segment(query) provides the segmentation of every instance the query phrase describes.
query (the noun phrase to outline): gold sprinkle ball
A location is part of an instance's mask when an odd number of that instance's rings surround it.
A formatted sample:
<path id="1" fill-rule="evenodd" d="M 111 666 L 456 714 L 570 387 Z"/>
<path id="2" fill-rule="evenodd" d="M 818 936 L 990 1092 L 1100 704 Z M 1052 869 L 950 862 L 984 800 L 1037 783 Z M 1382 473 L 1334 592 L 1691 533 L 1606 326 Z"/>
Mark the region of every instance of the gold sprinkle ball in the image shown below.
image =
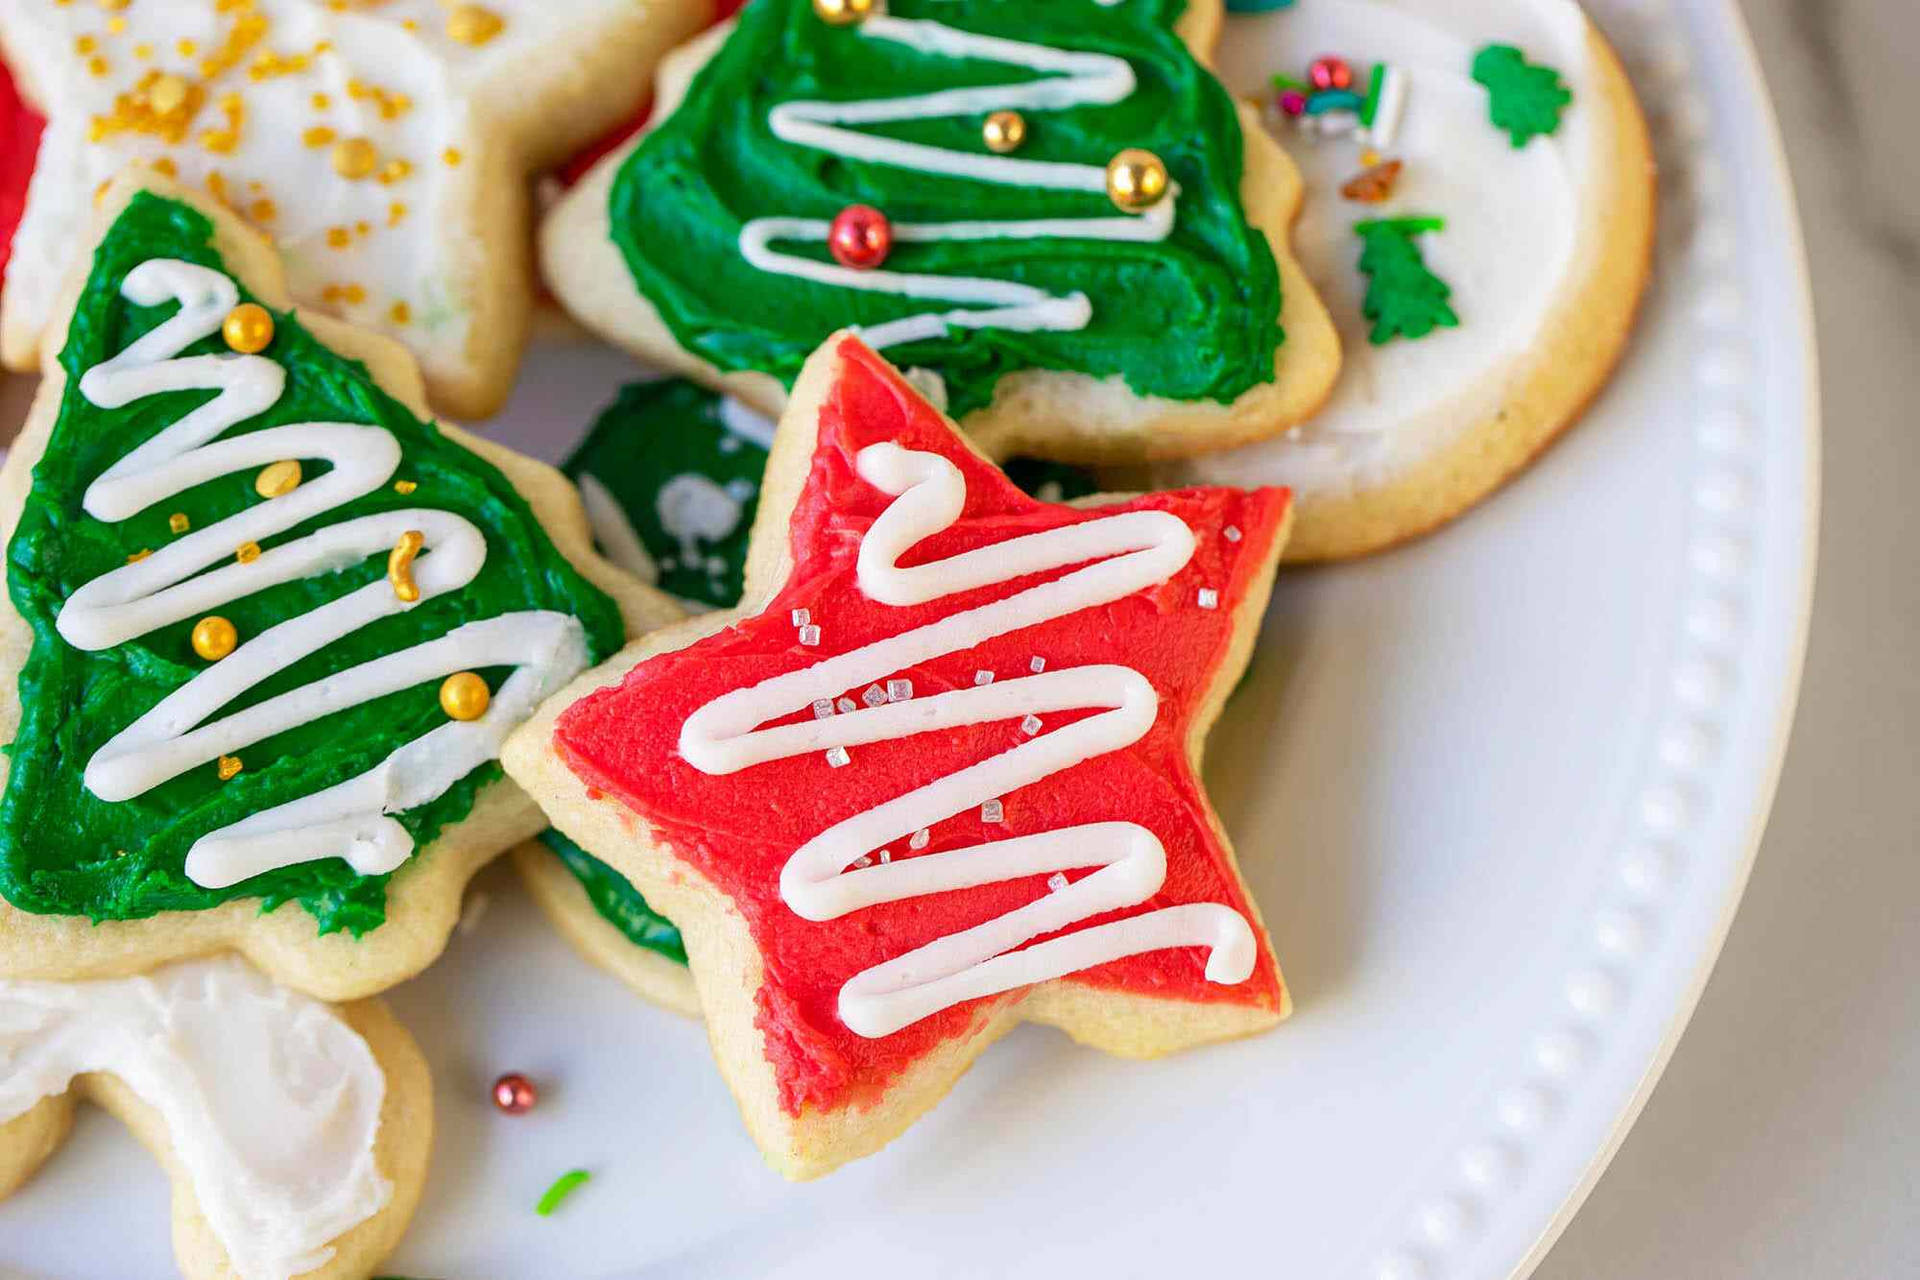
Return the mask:
<path id="1" fill-rule="evenodd" d="M 410 480 L 397 480 L 393 486 L 394 493 L 404 496 L 409 495 L 417 490 L 417 482 Z"/>
<path id="2" fill-rule="evenodd" d="M 148 102 L 158 114 L 165 115 L 180 109 L 184 105 L 189 94 L 189 85 L 179 76 L 172 73 L 161 73 L 147 89 Z"/>
<path id="3" fill-rule="evenodd" d="M 1027 135 L 1027 123 L 1018 111 L 1002 110 L 991 113 L 983 123 L 983 141 L 988 150 L 996 154 L 1006 154 L 1018 150 L 1025 142 Z"/>
<path id="4" fill-rule="evenodd" d="M 257 542 L 250 541 L 239 545 L 235 552 L 237 561 L 243 565 L 257 561 L 261 554 L 261 549 Z"/>
<path id="5" fill-rule="evenodd" d="M 390 553 L 388 563 L 388 578 L 397 599 L 406 603 L 417 602 L 420 598 L 420 592 L 412 576 L 411 568 L 414 560 L 424 543 L 424 534 L 416 530 L 410 530 L 403 533 Z"/>
<path id="6" fill-rule="evenodd" d="M 258 495 L 268 499 L 284 496 L 298 487 L 302 480 L 302 468 L 299 461 L 290 459 L 275 462 L 262 469 L 256 478 L 254 487 Z"/>
<path id="7" fill-rule="evenodd" d="M 461 43 L 473 46 L 483 45 L 497 36 L 504 26 L 504 20 L 492 10 L 478 4 L 457 4 L 449 11 L 446 21 L 446 31 L 449 38 Z"/>
<path id="8" fill-rule="evenodd" d="M 230 349 L 245 354 L 257 354 L 270 345 L 274 336 L 274 322 L 272 316 L 266 309 L 255 303 L 242 303 L 231 310 L 223 321 L 222 334 Z"/>
<path id="9" fill-rule="evenodd" d="M 485 714 L 490 702 L 490 692 L 484 680 L 473 671 L 461 671 L 447 677 L 440 687 L 439 700 L 443 711 L 452 719 L 459 721 L 473 721 Z"/>
<path id="10" fill-rule="evenodd" d="M 332 167 L 337 174 L 351 180 L 362 179 L 372 174 L 379 162 L 378 150 L 373 142 L 363 137 L 350 137 L 334 143 L 330 156 Z"/>
<path id="11" fill-rule="evenodd" d="M 191 644 L 196 654 L 207 661 L 217 661 L 231 654 L 237 646 L 237 630 L 229 620 L 217 615 L 209 615 L 196 623 L 191 633 Z"/>
<path id="12" fill-rule="evenodd" d="M 871 15 L 876 9 L 875 0 L 813 0 L 813 8 L 819 18 L 831 25 L 838 26 L 849 26 L 859 23 Z"/>
<path id="13" fill-rule="evenodd" d="M 185 533 L 190 527 L 190 519 L 184 512 L 177 512 L 169 515 L 169 527 L 171 532 L 175 534 Z"/>
<path id="14" fill-rule="evenodd" d="M 151 549 L 143 548 L 128 555 L 126 559 L 128 564 L 132 564 L 140 562 L 148 558 L 152 555 Z"/>
<path id="15" fill-rule="evenodd" d="M 241 759 L 235 756 L 222 755 L 219 759 L 217 765 L 217 775 L 222 782 L 230 780 L 242 771 L 243 765 Z"/>
<path id="16" fill-rule="evenodd" d="M 1115 155 L 1108 163 L 1106 173 L 1107 192 L 1114 204 L 1125 212 L 1140 213 L 1156 205 L 1168 193 L 1169 179 L 1167 169 L 1159 157 L 1150 151 L 1138 148 L 1128 148 Z"/>

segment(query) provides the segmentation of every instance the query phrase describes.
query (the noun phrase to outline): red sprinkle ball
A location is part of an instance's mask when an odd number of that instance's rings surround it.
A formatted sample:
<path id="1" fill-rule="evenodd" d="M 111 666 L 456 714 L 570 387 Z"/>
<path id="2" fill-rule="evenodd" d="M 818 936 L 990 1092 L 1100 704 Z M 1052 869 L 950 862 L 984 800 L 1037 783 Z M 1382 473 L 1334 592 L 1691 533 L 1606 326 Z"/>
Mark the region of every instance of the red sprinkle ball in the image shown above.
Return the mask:
<path id="1" fill-rule="evenodd" d="M 1317 58 L 1310 66 L 1309 79 L 1316 90 L 1346 90 L 1350 88 L 1354 78 L 1351 66 L 1342 58 L 1330 55 Z"/>
<path id="2" fill-rule="evenodd" d="M 1278 99 L 1279 106 L 1283 113 L 1292 119 L 1304 115 L 1308 102 L 1307 94 L 1296 89 L 1288 89 L 1281 92 Z"/>
<path id="3" fill-rule="evenodd" d="M 535 1085 L 524 1074 L 510 1073 L 501 1076 L 493 1085 L 492 1094 L 494 1103 L 499 1110 L 510 1115 L 526 1114 L 535 1105 L 538 1095 Z"/>
<path id="4" fill-rule="evenodd" d="M 878 210 L 866 205 L 852 205 L 843 209 L 832 221 L 829 234 L 829 248 L 835 260 L 843 266 L 856 270 L 870 270 L 885 263 L 892 247 L 893 233 L 890 221 Z"/>

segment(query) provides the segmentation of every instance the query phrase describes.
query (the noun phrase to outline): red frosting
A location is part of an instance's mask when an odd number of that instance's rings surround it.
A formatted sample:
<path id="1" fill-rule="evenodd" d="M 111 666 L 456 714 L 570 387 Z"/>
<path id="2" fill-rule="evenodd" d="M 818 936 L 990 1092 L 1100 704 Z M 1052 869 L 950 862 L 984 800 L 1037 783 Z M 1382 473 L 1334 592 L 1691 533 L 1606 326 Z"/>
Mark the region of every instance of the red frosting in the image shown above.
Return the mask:
<path id="1" fill-rule="evenodd" d="M 34 168 L 44 120 L 22 101 L 4 65 L 0 65 L 0 280 L 3 280 L 15 232 L 23 215 L 28 187 Z"/>
<path id="2" fill-rule="evenodd" d="M 973 685 L 976 670 L 1026 676 L 1036 655 L 1052 670 L 1118 661 L 1144 674 L 1162 697 L 1158 719 L 1145 738 L 1004 796 L 1004 823 L 989 826 L 973 810 L 933 825 L 928 852 L 1099 821 L 1131 820 L 1154 832 L 1167 848 L 1167 879 L 1159 894 L 1140 907 L 1076 925 L 1183 903 L 1222 902 L 1253 919 L 1185 749 L 1189 723 L 1230 649 L 1234 607 L 1257 582 L 1290 501 L 1286 490 L 1195 489 L 1153 494 L 1089 512 L 1035 501 L 965 447 L 944 420 L 863 344 L 848 338 L 840 346 L 844 372 L 821 408 L 817 452 L 790 524 L 794 573 L 764 613 L 635 667 L 620 685 L 591 694 L 562 713 L 554 744 L 583 782 L 632 808 L 661 842 L 718 886 L 744 917 L 765 960 L 758 1021 L 787 1112 L 871 1102 L 902 1069 L 978 1023 L 1011 994 L 952 1008 L 877 1040 L 855 1035 L 837 1017 L 838 991 L 856 972 L 997 916 L 1048 893 L 1044 876 L 869 907 L 823 923 L 802 920 L 778 896 L 781 867 L 798 847 L 835 823 L 1026 740 L 1017 722 L 1007 721 L 850 748 L 851 763 L 835 769 L 818 753 L 712 777 L 690 766 L 676 750 L 682 724 L 693 711 L 722 694 L 1012 594 L 1069 570 L 1039 574 L 909 607 L 882 607 L 864 596 L 856 581 L 856 556 L 864 532 L 893 500 L 858 477 L 853 460 L 862 446 L 887 440 L 949 457 L 964 473 L 968 499 L 960 521 L 911 550 L 902 563 L 920 563 L 1120 511 L 1156 509 L 1177 514 L 1196 534 L 1197 550 L 1184 569 L 1163 585 L 904 670 L 916 697 Z M 1082 972 L 1065 981 L 1189 1001 L 1279 1007 L 1282 986 L 1264 937 L 1254 975 L 1234 987 L 1208 982 L 1199 946 L 1151 952 Z M 801 607 L 821 629 L 817 647 L 800 646 L 790 612 Z M 1047 732 L 1091 712 L 1047 717 Z M 1218 608 L 1199 607 L 1201 588 L 1219 592 Z M 889 850 L 894 860 L 916 855 L 902 841 Z"/>

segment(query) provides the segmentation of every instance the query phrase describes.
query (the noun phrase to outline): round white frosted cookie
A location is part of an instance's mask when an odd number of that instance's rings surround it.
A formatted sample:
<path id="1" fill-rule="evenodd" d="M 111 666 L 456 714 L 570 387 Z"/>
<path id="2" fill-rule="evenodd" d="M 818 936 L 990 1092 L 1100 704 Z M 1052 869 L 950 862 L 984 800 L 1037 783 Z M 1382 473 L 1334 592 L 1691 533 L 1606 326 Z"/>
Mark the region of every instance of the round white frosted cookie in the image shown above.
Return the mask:
<path id="1" fill-rule="evenodd" d="M 1384 63 L 1404 76 L 1404 108 L 1390 143 L 1373 142 L 1381 158 L 1404 164 L 1386 202 L 1351 200 L 1341 189 L 1364 169 L 1364 142 L 1269 113 L 1268 122 L 1305 175 L 1308 197 L 1294 236 L 1299 258 L 1339 325 L 1346 362 L 1331 399 L 1313 419 L 1275 439 L 1168 468 L 1165 480 L 1287 484 L 1296 490 L 1300 512 L 1288 559 L 1336 558 L 1371 551 L 1428 530 L 1483 497 L 1570 423 L 1608 376 L 1623 344 L 1645 281 L 1653 228 L 1653 171 L 1644 123 L 1617 59 L 1572 0 L 1460 0 L 1440 7 L 1408 0 L 1310 0 L 1290 9 L 1247 19 L 1236 48 L 1258 50 L 1260 71 L 1234 86 L 1273 95 L 1260 81 L 1276 72 L 1300 78 L 1321 55 L 1342 56 L 1361 72 Z M 1449 286 L 1458 325 L 1375 344 L 1362 304 L 1370 281 L 1357 267 L 1363 246 L 1355 222 L 1400 217 L 1441 217 L 1445 228 L 1415 237 L 1428 268 Z M 1554 69 L 1572 95 L 1556 129 L 1518 146 L 1490 119 L 1489 90 L 1473 78 L 1475 56 L 1488 45 L 1514 45 L 1530 63 Z"/>

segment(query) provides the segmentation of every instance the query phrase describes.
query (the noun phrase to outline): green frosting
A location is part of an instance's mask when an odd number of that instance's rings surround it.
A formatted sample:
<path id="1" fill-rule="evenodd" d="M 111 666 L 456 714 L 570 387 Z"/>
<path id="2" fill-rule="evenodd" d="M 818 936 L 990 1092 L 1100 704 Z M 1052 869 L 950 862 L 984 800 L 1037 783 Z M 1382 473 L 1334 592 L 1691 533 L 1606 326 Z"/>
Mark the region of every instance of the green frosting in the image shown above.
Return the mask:
<path id="1" fill-rule="evenodd" d="M 591 431 L 561 467 L 571 478 L 596 480 L 618 504 L 658 571 L 657 586 L 678 598 L 711 607 L 730 607 L 740 599 L 748 539 L 768 454 L 762 444 L 729 430 L 720 415 L 720 395 L 683 379 L 626 385 L 597 419 Z M 698 521 L 683 510 L 678 517 L 680 536 L 666 526 L 674 517 L 676 486 L 683 508 L 703 490 L 717 513 L 738 515 L 729 528 L 725 520 Z"/>
<path id="2" fill-rule="evenodd" d="M 1489 91 L 1489 116 L 1495 127 L 1507 133 L 1514 148 L 1524 147 L 1534 136 L 1553 134 L 1559 126 L 1561 115 L 1573 96 L 1553 67 L 1529 63 L 1520 49 L 1509 45 L 1488 45 L 1477 53 L 1472 65 L 1472 77 Z"/>
<path id="3" fill-rule="evenodd" d="M 208 764 L 121 803 L 102 802 L 83 787 L 81 772 L 98 747 L 208 665 L 190 647 L 191 620 L 173 624 L 107 650 L 88 653 L 68 646 L 54 628 L 62 604 L 77 588 L 173 537 L 168 516 L 183 512 L 199 530 L 257 503 L 253 469 L 205 483 L 116 524 L 103 524 L 81 509 L 86 486 L 116 461 L 214 395 L 206 391 L 165 393 L 111 411 L 91 405 L 79 392 L 80 376 L 174 313 L 175 305 L 141 308 L 120 296 L 128 270 L 152 258 L 176 258 L 223 270 L 208 220 L 189 206 L 141 193 L 126 209 L 97 250 L 60 359 L 68 379 L 64 399 L 7 552 L 8 594 L 34 635 L 18 684 L 22 717 L 0 810 L 0 895 L 27 912 L 121 920 L 257 897 L 265 911 L 298 900 L 326 931 L 362 932 L 384 921 L 386 876 L 361 876 L 338 857 L 295 864 L 216 891 L 197 886 L 183 874 L 187 849 L 204 833 L 367 772 L 398 747 L 445 723 L 434 681 L 332 715 L 243 748 L 244 772 L 222 783 Z M 307 420 L 373 424 L 392 432 L 403 450 L 398 476 L 418 484 L 407 497 L 385 487 L 280 535 L 276 544 L 354 517 L 407 507 L 436 507 L 464 515 L 486 535 L 486 566 L 473 584 L 361 629 L 267 679 L 221 711 L 226 714 L 363 662 L 444 635 L 460 624 L 519 610 L 557 610 L 580 618 L 595 662 L 619 648 L 624 632 L 616 604 L 579 575 L 551 543 L 506 477 L 382 391 L 363 366 L 324 347 L 291 314 L 275 314 L 276 336 L 266 354 L 286 368 L 286 390 L 275 405 L 227 435 Z M 384 555 L 335 573 L 275 586 L 221 606 L 243 640 L 385 576 Z M 501 775 L 489 762 L 430 802 L 394 815 L 426 853 L 437 832 L 467 815 L 481 786 Z M 188 354 L 224 351 L 216 335 Z M 496 689 L 508 671 L 481 671 Z M 325 463 L 304 459 L 310 479 Z"/>
<path id="4" fill-rule="evenodd" d="M 1396 338 L 1419 339 L 1436 329 L 1457 327 L 1460 322 L 1450 305 L 1451 288 L 1428 268 L 1417 241 L 1422 234 L 1444 230 L 1444 220 L 1436 217 L 1408 217 L 1356 222 L 1353 229 L 1364 241 L 1358 268 L 1369 280 L 1362 308 L 1364 316 L 1373 323 L 1368 340 L 1378 347 Z"/>
<path id="5" fill-rule="evenodd" d="M 637 945 L 683 965 L 687 958 L 679 929 L 654 910 L 628 879 L 552 828 L 539 837 L 579 882 L 597 913 Z"/>
<path id="6" fill-rule="evenodd" d="M 1281 298 L 1278 270 L 1266 237 L 1248 224 L 1240 203 L 1245 146 L 1232 100 L 1172 30 L 1186 0 L 1129 0 L 1118 6 L 1021 0 L 892 0 L 887 11 L 898 18 L 930 19 L 973 33 L 1124 57 L 1137 75 L 1137 91 L 1120 103 L 1028 112 L 1029 136 L 1017 158 L 1101 165 L 1124 147 L 1144 147 L 1160 155 L 1180 188 L 1174 232 L 1161 244 L 1132 244 L 1086 239 L 1022 239 L 896 244 L 885 269 L 1020 282 L 1060 297 L 1083 291 L 1092 302 L 1093 320 L 1079 332 L 952 328 L 944 337 L 889 346 L 889 361 L 942 374 L 956 417 L 988 404 L 1000 376 L 1031 367 L 1120 376 L 1140 395 L 1228 401 L 1274 378 Z M 844 288 L 758 271 L 741 257 L 737 239 L 745 222 L 764 215 L 830 219 L 849 204 L 871 204 L 897 223 L 1119 216 L 1102 194 L 1010 186 L 844 159 L 773 137 L 768 111 L 785 100 L 879 99 L 968 86 L 1028 83 L 1042 74 L 994 62 L 929 55 L 820 21 L 808 0 L 757 0 L 741 13 L 736 30 L 695 78 L 685 101 L 622 165 L 610 197 L 611 232 L 639 287 L 683 347 L 723 370 L 763 370 L 790 383 L 811 351 L 832 331 L 960 305 Z M 985 155 L 979 116 L 867 125 L 872 134 Z M 780 252 L 829 260 L 824 244 L 782 243 Z"/>

